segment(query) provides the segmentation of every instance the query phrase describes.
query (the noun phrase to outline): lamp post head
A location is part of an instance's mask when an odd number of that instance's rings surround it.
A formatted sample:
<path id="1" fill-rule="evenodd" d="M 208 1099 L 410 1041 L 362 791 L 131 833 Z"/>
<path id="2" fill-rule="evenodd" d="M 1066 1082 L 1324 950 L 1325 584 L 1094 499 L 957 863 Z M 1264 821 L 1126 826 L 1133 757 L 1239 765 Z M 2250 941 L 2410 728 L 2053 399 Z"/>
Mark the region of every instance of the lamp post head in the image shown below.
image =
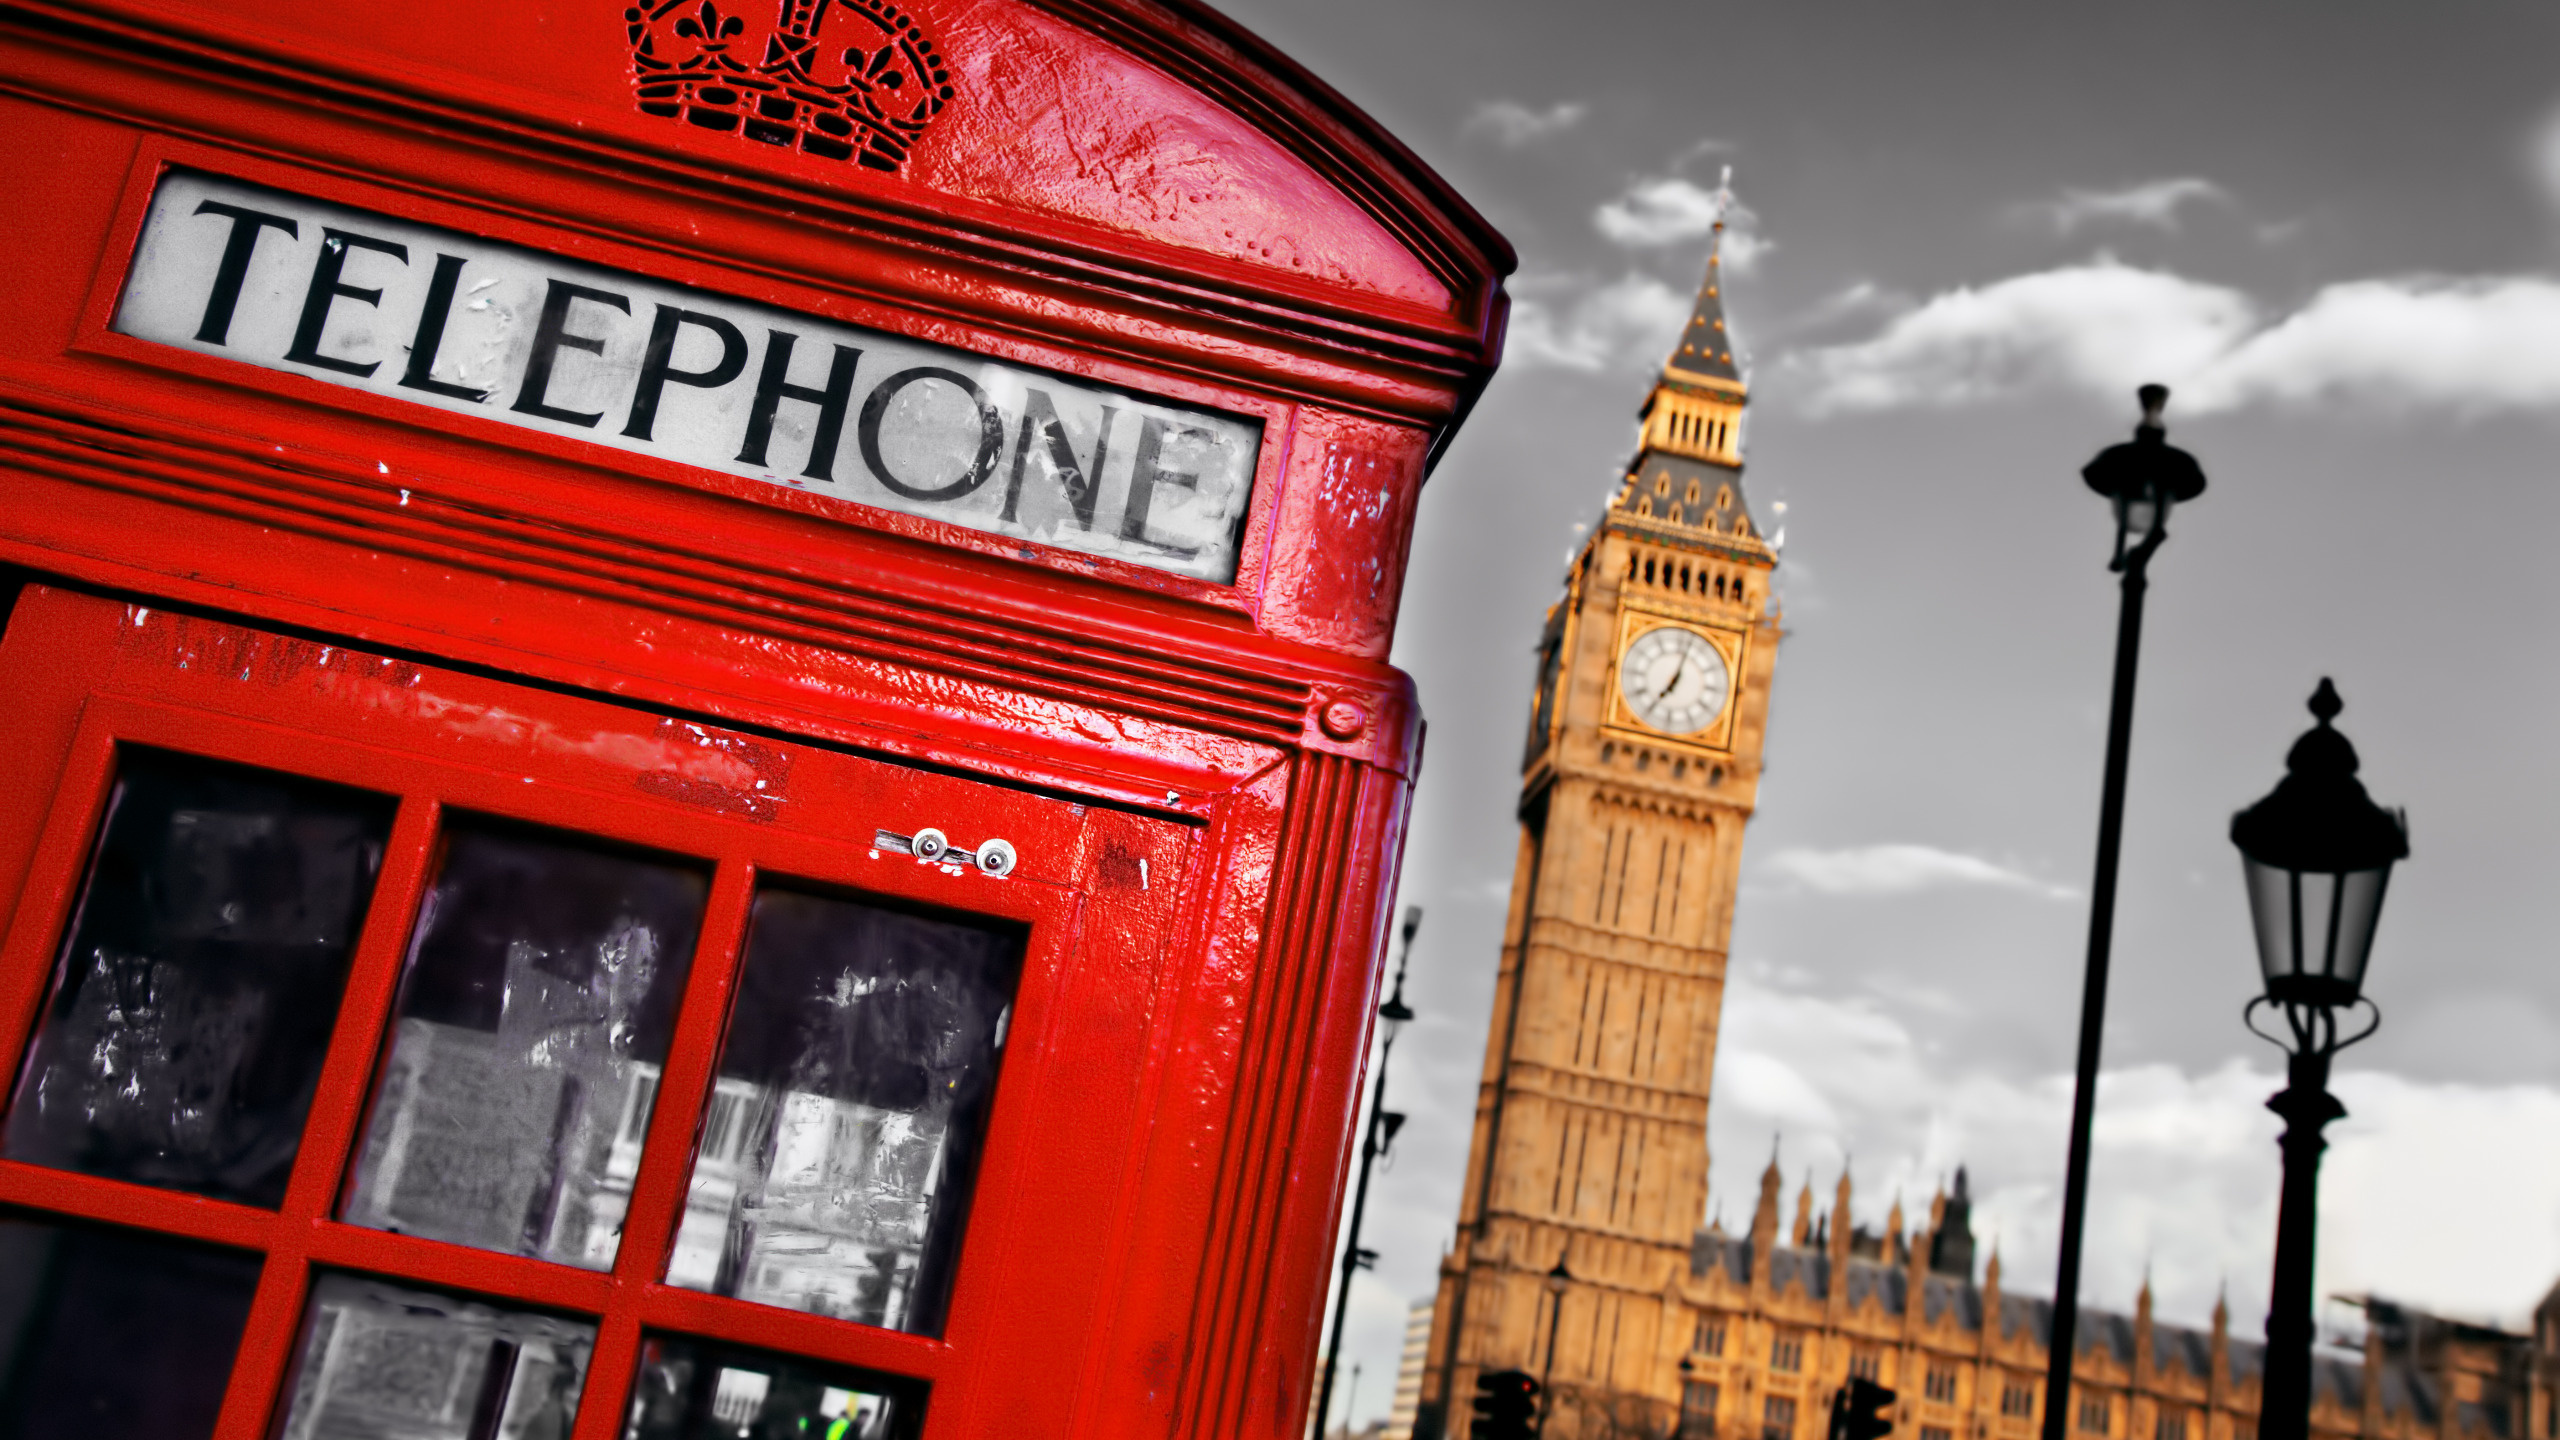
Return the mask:
<path id="1" fill-rule="evenodd" d="M 1402 1001 L 1400 982 L 1398 988 L 1379 1006 L 1378 1014 L 1387 1030 L 1387 1038 L 1391 1041 L 1403 1025 L 1415 1018 L 1415 1012 Z"/>
<path id="2" fill-rule="evenodd" d="M 2192 454 L 2166 444 L 2163 414 L 2169 393 L 2165 386 L 2147 383 L 2136 392 L 2144 412 L 2131 441 L 2111 446 L 2100 452 L 2081 472 L 2089 488 L 2112 501 L 2118 518 L 2117 548 L 2110 568 L 2122 571 L 2136 554 L 2146 557 L 2165 537 L 2165 524 L 2173 504 L 2195 499 L 2207 488 L 2204 473 Z"/>
<path id="3" fill-rule="evenodd" d="M 1546 1274 L 1544 1283 L 1550 1293 L 1559 1297 L 1563 1294 L 1573 1277 L 1568 1269 L 1564 1257 L 1560 1256 L 1558 1263 Z"/>
<path id="4" fill-rule="evenodd" d="M 2344 707 L 2329 679 L 2323 678 L 2309 703 L 2317 725 L 2297 739 L 2287 758 L 2287 775 L 2268 795 L 2233 818 L 2230 837 L 2241 852 L 2268 999 L 2276 1003 L 2336 1007 L 2354 1004 L 2360 991 L 2390 868 L 2409 854 L 2404 814 L 2375 805 L 2356 776 L 2360 764 L 2353 745 L 2330 724 Z"/>
<path id="5" fill-rule="evenodd" d="M 1403 1025 L 1415 1018 L 1415 1013 L 1402 1001 L 1402 987 L 1411 949 L 1422 920 L 1422 906 L 1410 904 L 1404 913 L 1401 929 L 1402 949 L 1392 993 L 1379 1007 L 1377 1012 L 1385 1028 L 1385 1038 L 1391 1044 Z"/>

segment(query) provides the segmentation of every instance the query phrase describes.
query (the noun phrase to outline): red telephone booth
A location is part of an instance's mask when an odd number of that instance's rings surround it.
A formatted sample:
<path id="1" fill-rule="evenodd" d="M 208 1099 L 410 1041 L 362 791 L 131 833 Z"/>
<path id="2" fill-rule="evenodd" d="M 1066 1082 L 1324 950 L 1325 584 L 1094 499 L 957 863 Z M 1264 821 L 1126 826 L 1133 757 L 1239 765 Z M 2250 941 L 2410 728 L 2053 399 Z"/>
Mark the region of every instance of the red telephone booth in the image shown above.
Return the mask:
<path id="1" fill-rule="evenodd" d="M 0 565 L 0 1044 L 16 1060 L 0 1125 L 0 1431 L 171 1440 L 1297 1436 L 1420 723 L 1387 653 L 1421 479 L 1495 363 L 1508 250 L 1459 198 L 1375 125 L 1271 49 L 1191 0 L 530 0 L 503 4 L 32 0 L 0 15 L 10 299 L 0 337 Z"/>

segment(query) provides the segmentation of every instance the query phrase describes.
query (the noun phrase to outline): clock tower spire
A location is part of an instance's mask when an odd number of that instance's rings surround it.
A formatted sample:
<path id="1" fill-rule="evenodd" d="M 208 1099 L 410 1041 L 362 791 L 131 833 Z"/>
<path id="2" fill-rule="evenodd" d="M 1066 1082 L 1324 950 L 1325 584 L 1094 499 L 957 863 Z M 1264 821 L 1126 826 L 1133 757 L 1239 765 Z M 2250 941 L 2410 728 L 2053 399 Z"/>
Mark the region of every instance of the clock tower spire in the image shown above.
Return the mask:
<path id="1" fill-rule="evenodd" d="M 1690 1259 L 1707 1200 L 1706 1122 L 1743 830 L 1755 804 L 1779 620 L 1768 584 L 1778 556 L 1754 522 L 1742 483 L 1741 419 L 1748 392 L 1723 309 L 1722 223 L 1690 320 L 1641 405 L 1636 449 L 1544 626 L 1522 778 L 1519 846 L 1467 1174 L 1452 1249 L 1443 1264 L 1422 1396 L 1447 1435 L 1463 1435 L 1477 1375 L 1511 1367 L 1539 1375 L 1553 1350 L 1550 1440 L 1668 1431 L 1691 1395 L 1679 1369 L 1695 1326 Z M 1559 1261 L 1571 1277 L 1557 1294 L 1546 1283 Z"/>

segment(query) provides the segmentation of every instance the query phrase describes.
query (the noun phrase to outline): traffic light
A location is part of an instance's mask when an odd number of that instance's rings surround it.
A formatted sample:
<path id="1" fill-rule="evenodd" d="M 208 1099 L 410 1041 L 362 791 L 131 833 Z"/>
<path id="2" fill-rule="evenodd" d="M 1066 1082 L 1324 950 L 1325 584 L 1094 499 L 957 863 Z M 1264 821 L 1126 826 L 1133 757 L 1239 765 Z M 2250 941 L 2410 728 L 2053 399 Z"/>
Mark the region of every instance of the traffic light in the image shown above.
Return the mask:
<path id="1" fill-rule="evenodd" d="M 1862 1377 L 1853 1376 L 1834 1396 L 1830 1426 L 1830 1440 L 1884 1440 L 1894 1428 L 1889 1411 L 1896 1399 L 1896 1391 Z"/>
<path id="2" fill-rule="evenodd" d="M 1471 1440 L 1531 1440 L 1535 1432 L 1536 1398 L 1541 1387 L 1527 1372 L 1513 1369 L 1479 1373 L 1472 1405 L 1475 1416 L 1468 1433 Z"/>

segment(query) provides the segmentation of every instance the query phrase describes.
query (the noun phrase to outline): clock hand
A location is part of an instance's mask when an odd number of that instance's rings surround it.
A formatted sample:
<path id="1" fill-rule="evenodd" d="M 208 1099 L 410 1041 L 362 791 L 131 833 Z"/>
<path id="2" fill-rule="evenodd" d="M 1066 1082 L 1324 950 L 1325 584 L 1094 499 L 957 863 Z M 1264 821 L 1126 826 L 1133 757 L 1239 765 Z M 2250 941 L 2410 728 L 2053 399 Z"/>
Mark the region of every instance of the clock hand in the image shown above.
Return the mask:
<path id="1" fill-rule="evenodd" d="M 1676 689 L 1685 672 L 1687 652 L 1683 650 L 1671 678 L 1654 697 L 1654 702 L 1658 704 Z"/>

